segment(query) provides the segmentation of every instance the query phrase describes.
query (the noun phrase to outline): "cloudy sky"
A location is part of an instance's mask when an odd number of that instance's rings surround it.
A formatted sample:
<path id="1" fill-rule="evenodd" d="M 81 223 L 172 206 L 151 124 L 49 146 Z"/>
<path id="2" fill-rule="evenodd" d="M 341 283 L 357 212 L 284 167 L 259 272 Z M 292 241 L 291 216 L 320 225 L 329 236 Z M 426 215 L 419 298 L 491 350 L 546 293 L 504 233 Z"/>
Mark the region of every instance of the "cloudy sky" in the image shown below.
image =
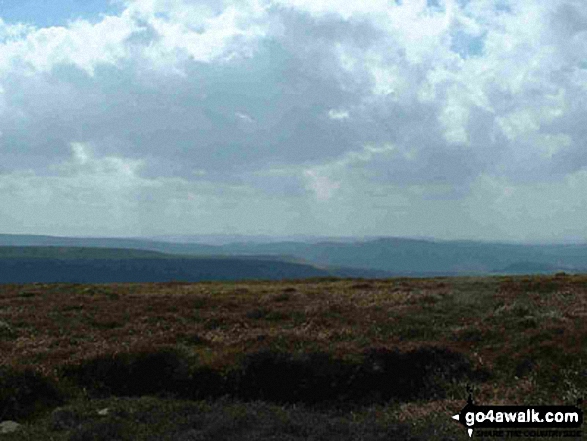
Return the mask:
<path id="1" fill-rule="evenodd" d="M 53 0 L 0 0 L 0 232 L 55 235 L 130 236 L 166 234 L 377 235 L 513 241 L 586 241 L 587 232 L 587 2 L 580 0 Z"/>

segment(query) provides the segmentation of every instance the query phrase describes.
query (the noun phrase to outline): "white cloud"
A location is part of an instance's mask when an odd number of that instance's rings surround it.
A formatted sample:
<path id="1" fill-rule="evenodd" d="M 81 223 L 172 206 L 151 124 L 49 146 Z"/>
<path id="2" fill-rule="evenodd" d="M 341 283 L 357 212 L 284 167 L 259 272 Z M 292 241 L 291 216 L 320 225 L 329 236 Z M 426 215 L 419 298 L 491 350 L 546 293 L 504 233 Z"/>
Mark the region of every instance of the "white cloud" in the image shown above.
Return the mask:
<path id="1" fill-rule="evenodd" d="M 376 95 L 391 95 L 395 97 L 400 93 L 398 92 L 405 90 L 405 85 L 400 72 L 397 66 L 382 66 L 381 60 L 374 62 L 371 66 L 370 71 L 373 76 L 374 81 L 373 92 Z"/>
<path id="2" fill-rule="evenodd" d="M 336 190 L 340 189 L 340 182 L 333 181 L 327 176 L 321 176 L 317 170 L 308 169 L 304 171 L 304 176 L 306 179 L 308 188 L 314 192 L 318 201 L 326 201 L 332 198 Z"/>
<path id="3" fill-rule="evenodd" d="M 318 201 L 325 201 L 330 200 L 343 186 L 348 190 L 349 185 L 351 186 L 356 183 L 352 176 L 352 169 L 363 166 L 373 161 L 383 159 L 396 151 L 395 147 L 391 145 L 387 145 L 378 147 L 368 145 L 363 147 L 360 151 L 349 152 L 338 158 L 332 161 L 314 166 L 303 170 L 302 175 L 308 189 L 313 191 Z"/>
<path id="4" fill-rule="evenodd" d="M 328 113 L 329 118 L 335 120 L 344 120 L 349 118 L 349 112 L 346 110 L 340 110 L 330 109 Z"/>
<path id="5" fill-rule="evenodd" d="M 90 179 L 95 182 L 107 187 L 114 186 L 118 187 L 122 185 L 145 185 L 147 181 L 141 179 L 138 175 L 138 171 L 143 166 L 143 161 L 113 156 L 107 156 L 100 158 L 96 158 L 93 153 L 91 147 L 83 143 L 73 142 L 71 145 L 72 155 L 71 160 L 60 166 L 57 169 L 78 175 L 80 179 Z"/>
<path id="6" fill-rule="evenodd" d="M 1 202 L 2 206 L 13 211 L 12 223 L 5 226 L 8 230 L 26 232 L 42 231 L 54 234 L 81 234 L 100 230 L 111 233 L 130 230 L 137 223 L 136 210 L 137 198 L 143 190 L 150 191 L 159 187 L 159 183 L 138 177 L 135 172 L 139 164 L 135 161 L 117 157 L 95 158 L 87 147 L 79 143 L 73 143 L 71 161 L 55 167 L 52 175 L 40 175 L 31 170 L 27 171 L 16 171 L 0 176 Z M 67 230 L 63 230 L 63 226 L 67 226 Z"/>
<path id="7" fill-rule="evenodd" d="M 54 27 L 37 29 L 29 28 L 22 34 L 23 38 L 8 40 L 0 45 L 0 72 L 10 70 L 31 69 L 40 72 L 50 72 L 53 67 L 60 64 L 72 64 L 92 75 L 96 66 L 100 64 L 115 64 L 127 55 L 125 48 L 125 41 L 132 33 L 140 30 L 135 23 L 129 21 L 123 17 L 106 17 L 100 22 L 94 25 L 82 20 L 71 23 L 69 27 Z"/>
<path id="8" fill-rule="evenodd" d="M 145 56 L 161 69 L 170 64 L 177 69 L 178 54 L 184 54 L 195 61 L 208 62 L 215 60 L 227 60 L 241 56 L 250 57 L 254 51 L 255 41 L 264 36 L 266 24 L 263 19 L 266 11 L 255 1 L 224 5 L 217 11 L 218 5 L 197 4 L 180 0 L 168 2 L 136 0 L 130 3 L 125 15 L 144 21 L 157 33 L 157 40 L 144 49 Z"/>
<path id="9" fill-rule="evenodd" d="M 70 159 L 54 166 L 49 175 L 42 175 L 30 170 L 14 171 L 0 175 L 0 215 L 3 219 L 5 231 L 27 233 L 39 233 L 69 235 L 145 235 L 162 233 L 169 230 L 169 226 L 178 223 L 192 225 L 195 229 L 214 231 L 213 226 L 223 225 L 228 230 L 236 228 L 240 219 L 250 223 L 261 210 L 258 195 L 246 187 L 235 185 L 218 185 L 200 180 L 192 182 L 179 178 L 148 178 L 138 175 L 143 161 L 116 156 L 97 157 L 91 146 L 81 143 L 72 143 Z M 272 204 L 275 210 L 285 213 L 283 205 L 277 201 Z M 236 215 L 249 207 L 257 210 L 247 214 Z M 224 213 L 220 221 L 217 217 L 219 213 Z"/>
<path id="10" fill-rule="evenodd" d="M 7 24 L 0 17 L 0 41 L 8 41 L 22 38 L 25 35 L 29 33 L 34 29 L 32 26 L 20 23 L 14 24 Z"/>
<path id="11" fill-rule="evenodd" d="M 201 228 L 216 228 L 215 218 L 243 218 L 241 227 L 226 219 L 221 228 L 256 229 L 255 213 L 271 210 L 277 226 L 263 225 L 266 230 L 289 228 L 296 213 L 315 210 L 303 228 L 329 229 L 330 222 L 340 231 L 385 232 L 390 216 L 398 234 L 486 234 L 522 238 L 526 221 L 533 236 L 585 231 L 580 220 L 566 206 L 582 214 L 582 198 L 572 192 L 583 191 L 586 159 L 582 142 L 587 135 L 587 5 L 577 0 L 458 1 L 440 0 L 431 8 L 426 0 L 407 1 L 259 0 L 226 1 L 131 0 L 121 2 L 123 12 L 91 22 L 78 20 L 62 27 L 42 28 L 0 22 L 0 176 L 5 206 L 15 207 L 24 198 L 29 214 L 47 211 L 46 221 L 67 227 L 69 219 L 52 208 L 82 212 L 74 221 L 81 232 L 85 222 L 107 223 L 96 207 L 116 218 L 121 230 L 135 228 L 140 217 L 153 216 L 171 230 L 175 219 L 185 215 Z M 540 219 L 547 219 L 549 210 L 561 210 L 570 220 L 556 214 L 546 221 L 548 232 L 539 232 Z M 373 219 L 368 226 L 360 226 L 351 216 L 358 210 Z M 423 221 L 425 210 L 435 212 L 434 220 Z M 459 214 L 470 230 L 454 221 Z M 540 194 L 547 198 L 546 209 L 540 206 Z M 492 226 L 484 231 L 484 217 Z"/>
<path id="12" fill-rule="evenodd" d="M 229 59 L 235 56 L 251 56 L 254 42 L 265 34 L 263 21 L 264 10 L 253 2 L 247 4 L 247 8 L 227 7 L 217 14 L 210 8 L 181 1 L 166 2 L 140 1 L 131 2 L 121 16 L 106 16 L 96 24 L 83 20 L 77 20 L 64 27 L 35 28 L 22 25 L 6 25 L 0 21 L 0 71 L 23 68 L 41 72 L 49 72 L 58 64 L 72 64 L 92 75 L 99 64 L 117 65 L 121 61 L 130 57 L 145 57 L 160 69 L 177 69 L 177 62 L 183 60 L 179 53 L 197 61 L 209 62 L 215 59 Z M 131 38 L 146 39 L 143 46 L 137 47 Z M 151 29 L 156 35 L 149 36 Z"/>
<path id="13" fill-rule="evenodd" d="M 445 129 L 444 134 L 446 141 L 450 144 L 468 144 L 468 134 L 467 125 L 469 117 L 469 108 L 455 99 L 449 98 L 446 106 L 443 110 L 439 118 L 441 123 Z"/>
<path id="14" fill-rule="evenodd" d="M 254 123 L 254 119 L 251 116 L 241 112 L 236 112 L 235 115 L 236 116 L 241 120 L 247 123 Z"/>
<path id="15" fill-rule="evenodd" d="M 276 0 L 272 3 L 281 5 L 284 7 L 297 9 L 311 14 L 319 18 L 323 18 L 331 14 L 336 14 L 347 20 L 358 15 L 368 15 L 387 12 L 390 7 L 394 4 L 383 0 L 375 0 L 368 3 L 360 0 L 350 0 L 343 3 L 337 2 L 330 0 Z"/>
<path id="16" fill-rule="evenodd" d="M 563 240 L 571 238 L 584 237 L 587 233 L 587 228 L 578 221 L 587 215 L 586 202 L 587 172 L 583 170 L 569 175 L 565 179 L 552 183 L 531 183 L 520 185 L 503 178 L 497 178 L 482 174 L 474 184 L 471 195 L 467 198 L 464 205 L 468 213 L 480 222 L 497 226 L 503 238 L 522 240 Z"/>
<path id="17" fill-rule="evenodd" d="M 520 109 L 503 116 L 497 117 L 496 122 L 506 136 L 510 141 L 514 141 L 528 134 L 536 132 L 540 129 L 539 123 L 536 119 L 533 109 Z"/>
<path id="18" fill-rule="evenodd" d="M 573 140 L 569 135 L 565 134 L 546 134 L 538 136 L 535 142 L 537 146 L 541 151 L 541 154 L 546 158 L 551 158 L 555 155 L 563 151 L 567 148 L 573 145 Z"/>

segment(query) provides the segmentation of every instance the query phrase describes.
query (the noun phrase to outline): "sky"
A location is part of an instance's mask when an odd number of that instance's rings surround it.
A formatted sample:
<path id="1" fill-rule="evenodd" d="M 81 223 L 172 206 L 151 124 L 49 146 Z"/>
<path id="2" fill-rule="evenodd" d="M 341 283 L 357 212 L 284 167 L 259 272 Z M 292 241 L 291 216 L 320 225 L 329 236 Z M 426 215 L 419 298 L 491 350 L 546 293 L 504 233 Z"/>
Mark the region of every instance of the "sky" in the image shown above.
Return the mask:
<path id="1" fill-rule="evenodd" d="M 587 2 L 581 0 L 317 0 L 0 0 L 0 233 L 45 234 L 68 236 L 136 236 L 217 234 L 423 237 L 528 242 L 587 241 Z"/>

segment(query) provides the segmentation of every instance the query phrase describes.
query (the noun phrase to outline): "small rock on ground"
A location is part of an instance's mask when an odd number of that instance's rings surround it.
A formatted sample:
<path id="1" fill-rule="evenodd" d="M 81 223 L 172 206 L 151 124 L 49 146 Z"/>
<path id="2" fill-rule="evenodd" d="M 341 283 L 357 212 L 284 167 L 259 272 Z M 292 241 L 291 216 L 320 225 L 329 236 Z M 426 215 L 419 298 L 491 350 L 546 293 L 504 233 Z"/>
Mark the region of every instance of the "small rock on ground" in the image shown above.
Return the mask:
<path id="1" fill-rule="evenodd" d="M 14 421 L 8 420 L 7 420 L 0 423 L 0 434 L 4 434 L 11 433 L 17 431 L 20 426 L 20 424 Z"/>
<path id="2" fill-rule="evenodd" d="M 67 430 L 75 428 L 80 425 L 80 419 L 76 413 L 69 409 L 61 408 L 57 408 L 52 412 L 51 416 L 52 422 L 52 426 L 54 430 Z"/>

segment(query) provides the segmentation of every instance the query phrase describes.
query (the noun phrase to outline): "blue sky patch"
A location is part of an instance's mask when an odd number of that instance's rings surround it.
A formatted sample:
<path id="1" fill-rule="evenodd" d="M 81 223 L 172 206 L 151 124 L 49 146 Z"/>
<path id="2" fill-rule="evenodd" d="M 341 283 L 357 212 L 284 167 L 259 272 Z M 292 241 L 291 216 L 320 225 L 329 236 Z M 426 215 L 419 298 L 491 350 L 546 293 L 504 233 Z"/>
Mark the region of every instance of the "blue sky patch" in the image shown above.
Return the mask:
<path id="1" fill-rule="evenodd" d="M 113 4 L 108 0 L 0 0 L 0 18 L 6 22 L 12 24 L 21 22 L 33 25 L 37 27 L 60 26 L 65 26 L 68 22 L 80 18 L 93 22 L 99 21 L 101 14 L 115 14 L 123 9 L 117 5 Z"/>
<path id="2" fill-rule="evenodd" d="M 477 36 L 473 36 L 466 33 L 461 30 L 459 30 L 451 35 L 451 50 L 459 54 L 464 59 L 480 56 L 483 54 L 485 35 Z"/>

